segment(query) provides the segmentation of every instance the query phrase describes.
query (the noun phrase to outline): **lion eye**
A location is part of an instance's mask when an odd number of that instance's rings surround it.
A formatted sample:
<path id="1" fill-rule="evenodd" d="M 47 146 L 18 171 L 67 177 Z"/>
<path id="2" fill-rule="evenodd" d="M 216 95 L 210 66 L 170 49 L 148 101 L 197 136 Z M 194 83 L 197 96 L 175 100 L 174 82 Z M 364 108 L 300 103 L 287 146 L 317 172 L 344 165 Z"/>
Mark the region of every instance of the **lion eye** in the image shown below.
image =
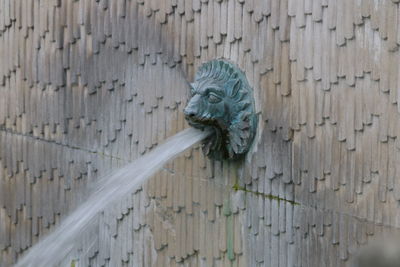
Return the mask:
<path id="1" fill-rule="evenodd" d="M 211 92 L 208 96 L 208 101 L 211 103 L 217 103 L 221 101 L 222 99 L 216 95 L 212 93 Z"/>

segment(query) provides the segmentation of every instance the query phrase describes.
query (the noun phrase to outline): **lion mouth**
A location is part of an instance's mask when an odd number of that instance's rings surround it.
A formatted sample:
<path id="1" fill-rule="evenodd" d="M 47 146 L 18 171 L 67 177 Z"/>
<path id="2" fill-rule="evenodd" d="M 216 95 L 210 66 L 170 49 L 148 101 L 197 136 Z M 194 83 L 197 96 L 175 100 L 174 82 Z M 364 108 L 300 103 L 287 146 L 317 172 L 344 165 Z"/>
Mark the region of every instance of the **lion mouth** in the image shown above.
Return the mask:
<path id="1" fill-rule="evenodd" d="M 224 146 L 223 145 L 223 140 L 226 140 L 227 132 L 221 125 L 217 120 L 213 119 L 205 119 L 192 116 L 185 116 L 186 120 L 188 121 L 189 125 L 195 128 L 203 130 L 210 129 L 213 133 L 209 137 L 204 140 L 203 145 L 203 150 L 206 155 L 212 156 L 213 150 L 214 152 L 223 150 Z"/>
<path id="2" fill-rule="evenodd" d="M 205 127 L 212 126 L 218 126 L 217 121 L 212 119 L 199 118 L 199 117 L 187 115 L 186 114 L 185 118 L 192 127 L 200 129 L 204 129 Z"/>
<path id="3" fill-rule="evenodd" d="M 208 128 L 209 130 L 210 128 L 217 132 L 220 132 L 221 134 L 224 132 L 223 129 L 225 127 L 221 127 L 221 123 L 216 120 L 217 119 L 202 118 L 191 116 L 185 116 L 186 120 L 188 121 L 189 125 L 195 128 L 203 130 Z"/>

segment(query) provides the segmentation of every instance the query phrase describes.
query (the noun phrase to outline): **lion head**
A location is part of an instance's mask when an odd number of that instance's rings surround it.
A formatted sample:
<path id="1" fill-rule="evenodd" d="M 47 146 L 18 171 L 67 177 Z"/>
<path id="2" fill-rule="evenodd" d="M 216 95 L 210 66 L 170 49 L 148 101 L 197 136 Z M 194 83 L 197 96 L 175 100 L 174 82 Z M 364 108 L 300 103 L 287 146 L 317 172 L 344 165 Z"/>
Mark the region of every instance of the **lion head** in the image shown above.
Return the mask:
<path id="1" fill-rule="evenodd" d="M 184 110 L 185 116 L 191 126 L 202 129 L 206 127 L 212 128 L 215 134 L 206 140 L 204 147 L 205 153 L 214 159 L 220 160 L 225 158 L 236 159 L 242 156 L 249 150 L 255 135 L 257 121 L 254 106 L 253 94 L 245 76 L 238 67 L 225 60 L 217 59 L 206 63 L 201 66 L 195 76 L 195 80 L 191 85 L 191 98 Z"/>

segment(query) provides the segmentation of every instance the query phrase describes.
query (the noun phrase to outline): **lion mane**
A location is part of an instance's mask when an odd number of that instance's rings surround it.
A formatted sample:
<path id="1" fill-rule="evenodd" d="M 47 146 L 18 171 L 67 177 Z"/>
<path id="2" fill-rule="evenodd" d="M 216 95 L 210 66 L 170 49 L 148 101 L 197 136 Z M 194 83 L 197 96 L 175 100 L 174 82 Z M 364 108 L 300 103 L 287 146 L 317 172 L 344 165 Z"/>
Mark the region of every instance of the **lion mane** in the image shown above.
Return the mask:
<path id="1" fill-rule="evenodd" d="M 189 101 L 184 111 L 189 124 L 196 128 L 204 129 L 206 127 L 210 127 L 214 130 L 214 134 L 205 141 L 204 146 L 204 150 L 211 158 L 219 160 L 224 159 L 237 159 L 244 155 L 250 148 L 255 135 L 257 123 L 257 119 L 254 106 L 253 92 L 243 72 L 235 65 L 226 60 L 220 59 L 216 59 L 203 64 L 199 69 L 195 75 L 195 81 L 191 83 L 192 97 Z"/>

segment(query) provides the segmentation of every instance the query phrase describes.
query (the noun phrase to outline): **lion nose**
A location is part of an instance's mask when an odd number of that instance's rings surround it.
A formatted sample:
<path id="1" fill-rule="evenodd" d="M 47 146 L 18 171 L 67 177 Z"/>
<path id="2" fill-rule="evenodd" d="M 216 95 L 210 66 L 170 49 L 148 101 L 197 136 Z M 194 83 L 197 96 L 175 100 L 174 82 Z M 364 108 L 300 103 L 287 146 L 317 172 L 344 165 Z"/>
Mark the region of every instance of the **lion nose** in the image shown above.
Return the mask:
<path id="1" fill-rule="evenodd" d="M 195 116 L 196 114 L 194 110 L 188 107 L 187 106 L 184 110 L 184 113 L 186 117 L 191 117 L 191 118 Z"/>

